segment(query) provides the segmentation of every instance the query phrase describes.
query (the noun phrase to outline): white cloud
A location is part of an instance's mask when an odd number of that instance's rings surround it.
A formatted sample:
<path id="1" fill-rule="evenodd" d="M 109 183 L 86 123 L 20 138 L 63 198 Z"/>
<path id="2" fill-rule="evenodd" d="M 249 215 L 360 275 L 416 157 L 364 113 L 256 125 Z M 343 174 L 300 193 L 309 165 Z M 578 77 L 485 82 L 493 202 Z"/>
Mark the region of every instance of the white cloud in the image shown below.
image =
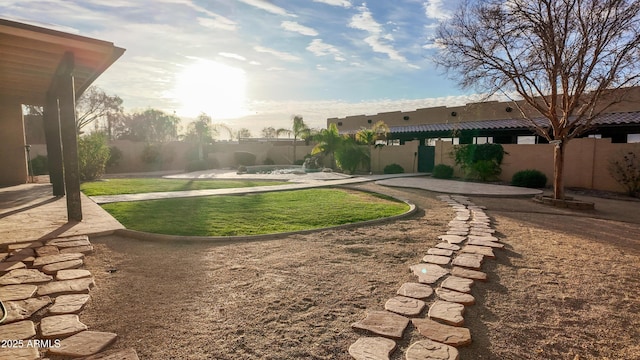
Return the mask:
<path id="1" fill-rule="evenodd" d="M 346 8 L 351 8 L 352 4 L 349 0 L 312 0 L 315 2 L 322 3 L 334 6 L 340 6 Z"/>
<path id="2" fill-rule="evenodd" d="M 350 27 L 368 32 L 370 34 L 364 40 L 372 49 L 375 52 L 386 54 L 390 59 L 402 62 L 407 62 L 407 59 L 402 55 L 390 44 L 386 41 L 392 41 L 393 37 L 383 31 L 383 27 L 374 19 L 372 14 L 365 4 L 360 7 L 358 7 L 359 13 L 353 16 L 349 24 Z"/>
<path id="3" fill-rule="evenodd" d="M 281 27 L 286 30 L 299 33 L 300 34 L 308 36 L 317 36 L 318 32 L 315 30 L 309 27 L 307 27 L 296 22 L 288 21 L 284 21 L 281 23 Z"/>
<path id="4" fill-rule="evenodd" d="M 242 61 L 246 61 L 247 59 L 243 56 L 238 54 L 232 53 L 223 52 L 219 52 L 218 55 L 228 58 L 234 59 Z"/>
<path id="5" fill-rule="evenodd" d="M 237 27 L 236 23 L 230 20 L 223 17 L 212 18 L 198 17 L 197 20 L 199 24 L 205 27 L 212 29 L 218 29 L 232 31 L 236 31 Z"/>
<path id="6" fill-rule="evenodd" d="M 441 21 L 446 20 L 451 18 L 451 15 L 449 11 L 443 7 L 443 0 L 427 0 L 423 4 L 425 11 L 426 16 L 431 19 L 435 19 Z"/>
<path id="7" fill-rule="evenodd" d="M 255 51 L 263 53 L 267 53 L 272 55 L 282 60 L 289 61 L 297 61 L 301 59 L 299 57 L 289 53 L 279 51 L 274 49 L 268 48 L 261 46 L 255 46 L 254 49 Z"/>
<path id="8" fill-rule="evenodd" d="M 322 39 L 314 39 L 309 45 L 306 49 L 312 53 L 317 56 L 325 56 L 329 55 L 333 56 L 336 61 L 346 61 L 342 54 L 337 48 L 332 45 L 324 43 Z"/>
<path id="9" fill-rule="evenodd" d="M 293 17 L 297 17 L 296 15 L 288 13 L 285 9 L 275 5 L 267 1 L 263 0 L 238 0 L 246 4 L 266 11 L 273 14 Z"/>

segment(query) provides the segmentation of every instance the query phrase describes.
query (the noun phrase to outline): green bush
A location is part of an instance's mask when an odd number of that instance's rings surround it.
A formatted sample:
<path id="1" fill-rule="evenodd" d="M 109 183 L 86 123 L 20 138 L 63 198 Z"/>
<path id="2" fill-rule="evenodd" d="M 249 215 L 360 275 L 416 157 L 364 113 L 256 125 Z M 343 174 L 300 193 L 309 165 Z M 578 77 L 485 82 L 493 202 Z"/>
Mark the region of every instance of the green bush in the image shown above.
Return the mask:
<path id="1" fill-rule="evenodd" d="M 305 159 L 300 159 L 296 160 L 293 164 L 294 165 L 303 165 L 305 163 Z"/>
<path id="2" fill-rule="evenodd" d="M 500 165 L 494 161 L 488 160 L 479 160 L 471 165 L 467 172 L 469 178 L 477 179 L 483 181 L 488 181 L 497 179 L 497 176 L 502 172 Z"/>
<path id="3" fill-rule="evenodd" d="M 432 173 L 432 177 L 436 178 L 445 179 L 449 179 L 453 177 L 454 170 L 451 166 L 443 164 L 439 164 L 434 166 Z"/>
<path id="4" fill-rule="evenodd" d="M 484 181 L 495 179 L 501 173 L 501 169 L 500 165 L 503 159 L 505 152 L 501 144 L 495 144 L 488 143 L 484 144 L 471 144 L 459 145 L 454 147 L 453 155 L 455 162 L 464 172 L 466 178 L 477 179 Z"/>
<path id="5" fill-rule="evenodd" d="M 359 166 L 366 166 L 369 162 L 369 157 L 367 147 L 357 144 L 354 139 L 349 138 L 339 147 L 335 153 L 336 163 L 341 169 L 351 174 L 355 173 Z"/>
<path id="6" fill-rule="evenodd" d="M 141 160 L 145 163 L 149 164 L 153 164 L 161 162 L 162 158 L 161 145 L 157 144 L 146 144 L 141 154 Z"/>
<path id="7" fill-rule="evenodd" d="M 640 196 L 640 156 L 633 152 L 630 151 L 626 152 L 622 152 L 615 157 L 609 160 L 609 174 L 621 185 L 627 190 L 627 194 L 631 196 Z"/>
<path id="8" fill-rule="evenodd" d="M 123 155 L 122 151 L 117 147 L 116 146 L 112 146 L 108 149 L 110 150 L 110 155 L 106 165 L 108 167 L 118 166 L 120 160 L 122 159 Z"/>
<path id="9" fill-rule="evenodd" d="M 49 173 L 48 170 L 48 160 L 47 156 L 39 155 L 34 158 L 30 160 L 31 164 L 32 175 L 45 175 Z"/>
<path id="10" fill-rule="evenodd" d="M 252 153 L 248 152 L 238 151 L 234 153 L 234 158 L 236 162 L 237 165 L 244 166 L 251 166 L 255 165 L 256 161 L 256 155 Z"/>
<path id="11" fill-rule="evenodd" d="M 275 161 L 270 158 L 266 157 L 263 163 L 263 165 L 275 165 Z"/>
<path id="12" fill-rule="evenodd" d="M 107 144 L 106 137 L 101 133 L 95 132 L 79 138 L 78 143 L 79 168 L 80 172 L 80 180 L 87 181 L 98 179 L 104 174 L 105 168 L 110 155 L 110 150 Z"/>
<path id="13" fill-rule="evenodd" d="M 520 187 L 537 188 L 541 188 L 545 187 L 547 182 L 547 178 L 545 174 L 537 170 L 533 169 L 529 169 L 520 171 L 514 174 L 511 181 L 511 185 Z"/>
<path id="14" fill-rule="evenodd" d="M 394 164 L 396 163 L 385 166 L 383 171 L 385 175 L 386 174 L 397 174 L 404 173 L 404 171 L 403 167 L 398 164 Z"/>

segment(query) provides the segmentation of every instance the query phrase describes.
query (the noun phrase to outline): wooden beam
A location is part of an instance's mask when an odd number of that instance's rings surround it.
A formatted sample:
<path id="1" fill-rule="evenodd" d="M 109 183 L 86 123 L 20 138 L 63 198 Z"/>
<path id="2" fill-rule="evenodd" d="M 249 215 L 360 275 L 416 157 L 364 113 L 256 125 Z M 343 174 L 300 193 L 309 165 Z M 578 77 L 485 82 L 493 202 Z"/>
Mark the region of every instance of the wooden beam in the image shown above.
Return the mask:
<path id="1" fill-rule="evenodd" d="M 60 130 L 60 123 L 58 101 L 57 97 L 55 93 L 48 93 L 43 113 L 43 117 L 45 137 L 46 141 L 50 181 L 52 183 L 54 196 L 65 196 L 64 176 L 61 139 Z"/>
<path id="2" fill-rule="evenodd" d="M 74 66 L 74 54 L 68 51 L 62 59 L 53 83 L 55 84 L 59 103 L 62 146 L 63 152 L 64 174 L 67 204 L 68 221 L 81 221 L 83 217 L 81 205 L 78 151 L 76 125 L 75 98 L 74 79 L 72 73 Z"/>

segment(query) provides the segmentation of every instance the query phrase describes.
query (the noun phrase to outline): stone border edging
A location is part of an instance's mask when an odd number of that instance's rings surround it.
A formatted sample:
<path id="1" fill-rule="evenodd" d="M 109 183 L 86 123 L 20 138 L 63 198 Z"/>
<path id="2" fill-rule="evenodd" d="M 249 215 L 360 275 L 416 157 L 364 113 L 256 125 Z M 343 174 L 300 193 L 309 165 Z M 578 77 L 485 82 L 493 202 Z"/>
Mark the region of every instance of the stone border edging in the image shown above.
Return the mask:
<path id="1" fill-rule="evenodd" d="M 413 215 L 419 210 L 417 206 L 409 201 L 390 196 L 393 198 L 406 204 L 410 207 L 408 211 L 402 214 L 389 217 L 339 225 L 328 227 L 270 234 L 230 236 L 188 236 L 160 234 L 146 232 L 127 229 L 118 229 L 113 231 L 113 234 L 145 241 L 169 241 L 192 242 L 208 242 L 220 244 L 232 243 L 240 241 L 252 241 L 269 240 L 281 238 L 292 235 L 313 233 L 328 230 L 355 228 L 363 226 L 389 222 L 405 218 Z M 369 191 L 362 191 L 365 192 L 376 193 Z M 382 195 L 389 196 L 383 193 Z"/>

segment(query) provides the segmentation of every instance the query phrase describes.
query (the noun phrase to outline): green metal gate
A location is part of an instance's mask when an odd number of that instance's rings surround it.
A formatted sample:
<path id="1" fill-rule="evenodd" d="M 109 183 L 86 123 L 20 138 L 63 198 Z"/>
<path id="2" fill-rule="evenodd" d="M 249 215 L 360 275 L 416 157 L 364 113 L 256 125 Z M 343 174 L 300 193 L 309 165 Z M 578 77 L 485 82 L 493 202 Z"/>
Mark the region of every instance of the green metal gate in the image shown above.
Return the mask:
<path id="1" fill-rule="evenodd" d="M 435 146 L 426 146 L 421 144 L 418 148 L 418 172 L 424 172 L 429 173 L 433 171 L 435 159 Z"/>

